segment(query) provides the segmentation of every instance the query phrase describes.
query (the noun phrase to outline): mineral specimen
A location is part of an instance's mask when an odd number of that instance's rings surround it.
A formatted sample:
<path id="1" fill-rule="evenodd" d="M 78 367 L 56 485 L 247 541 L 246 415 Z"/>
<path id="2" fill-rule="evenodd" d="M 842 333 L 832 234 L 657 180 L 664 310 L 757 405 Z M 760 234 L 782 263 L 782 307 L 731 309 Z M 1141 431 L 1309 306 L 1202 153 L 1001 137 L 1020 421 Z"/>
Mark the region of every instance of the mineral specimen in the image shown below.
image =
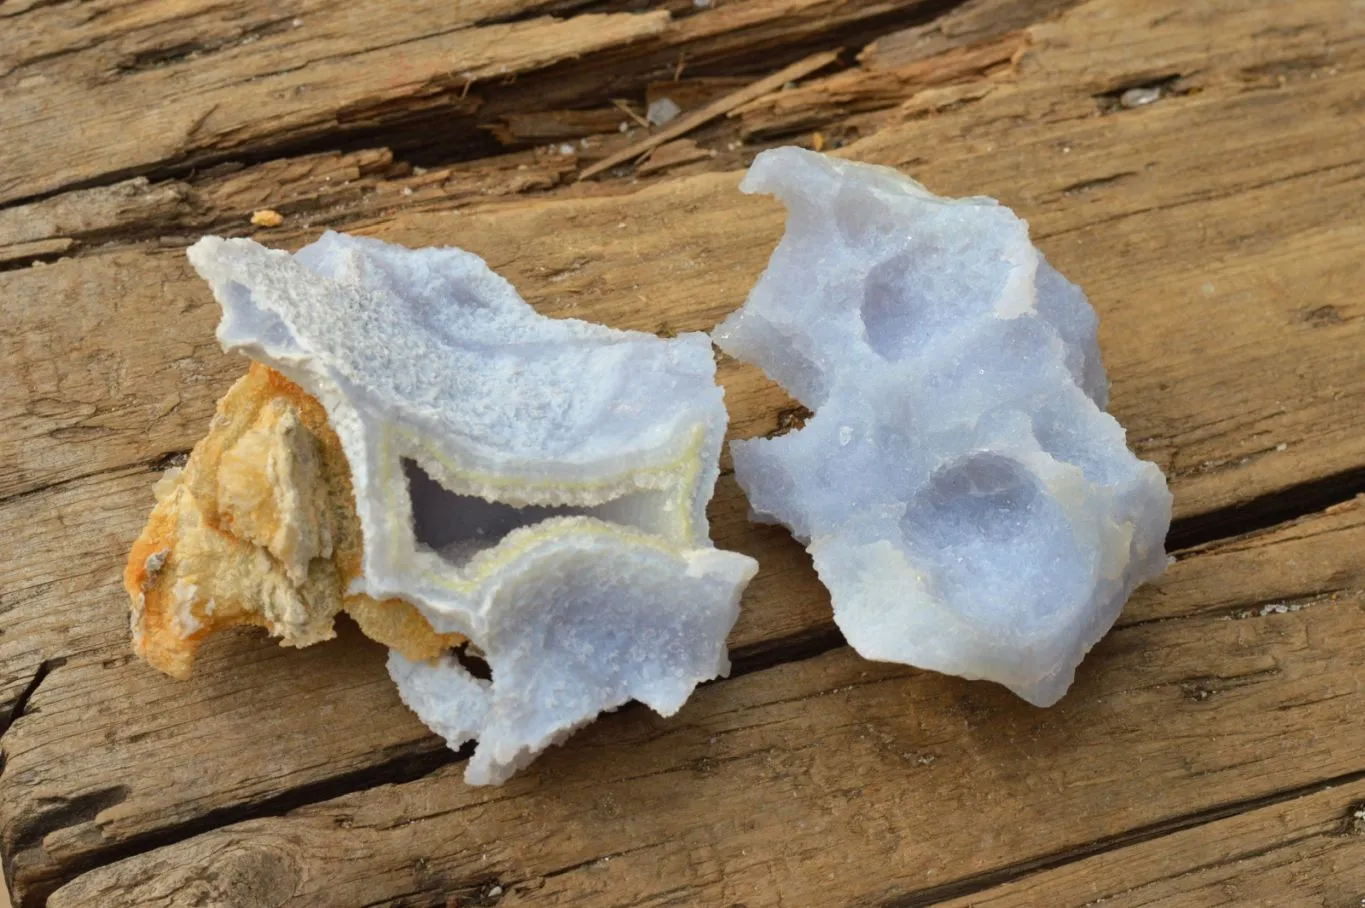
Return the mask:
<path id="1" fill-rule="evenodd" d="M 456 249 L 411 249 L 330 233 L 293 256 L 243 240 L 203 239 L 190 250 L 190 259 L 223 306 L 219 342 L 262 363 L 224 401 L 209 437 L 197 447 L 184 473 L 170 480 L 124 576 L 133 602 L 134 645 L 156 666 L 183 675 L 197 641 L 223 623 L 261 623 L 295 646 L 324 639 L 339 608 L 355 613 L 364 630 L 392 645 L 389 669 L 405 701 L 454 748 L 478 738 L 465 778 L 475 784 L 499 783 L 545 748 L 601 713 L 636 698 L 667 714 L 677 710 L 697 683 L 728 671 L 725 641 L 755 562 L 712 547 L 705 516 L 727 419 L 707 337 L 696 333 L 669 339 L 540 316 L 476 256 Z M 449 649 L 465 640 L 491 669 L 491 679 L 473 675 Z M 257 384 L 289 390 L 262 394 Z M 234 393 L 251 406 L 231 406 Z"/>
<path id="2" fill-rule="evenodd" d="M 262 626 L 288 646 L 306 646 L 332 637 L 335 614 L 345 609 L 367 635 L 413 659 L 432 659 L 465 641 L 460 634 L 437 634 L 411 604 L 398 599 L 376 600 L 362 593 L 349 594 L 347 589 L 360 572 L 361 540 L 346 460 L 321 406 L 294 384 L 264 365 L 254 364 L 221 400 L 207 437 L 196 446 L 183 470 L 170 470 L 156 486 L 158 502 L 129 559 L 124 581 L 132 599 L 133 649 L 151 665 L 177 678 L 188 677 L 195 651 L 216 630 L 243 624 Z"/>
<path id="3" fill-rule="evenodd" d="M 1172 502 L 1160 469 L 1127 451 L 1123 428 L 1104 411 L 1108 387 L 1096 340 L 1097 319 L 1081 291 L 1048 265 L 1030 242 L 1026 223 L 990 198 L 942 199 L 889 168 L 844 162 L 791 147 L 759 154 L 740 188 L 777 195 L 789 209 L 786 233 L 745 304 L 713 333 L 718 346 L 734 356 L 755 362 L 815 414 L 798 432 L 732 444 L 736 473 L 757 519 L 784 523 L 807 545 L 847 640 L 865 656 L 1000 682 L 1033 704 L 1050 705 L 1064 695 L 1084 654 L 1108 631 L 1134 587 L 1162 573 Z"/>

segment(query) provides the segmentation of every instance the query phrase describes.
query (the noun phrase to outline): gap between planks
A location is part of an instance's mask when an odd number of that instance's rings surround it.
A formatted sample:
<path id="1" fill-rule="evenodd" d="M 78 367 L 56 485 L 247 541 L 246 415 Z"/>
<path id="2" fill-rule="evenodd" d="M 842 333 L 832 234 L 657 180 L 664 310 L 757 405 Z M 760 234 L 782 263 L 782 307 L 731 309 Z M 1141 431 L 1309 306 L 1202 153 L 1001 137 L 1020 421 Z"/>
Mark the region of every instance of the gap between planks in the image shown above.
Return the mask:
<path id="1" fill-rule="evenodd" d="M 1163 839 L 1224 820 L 1323 792 L 1365 781 L 1365 769 L 1308 784 L 1280 790 L 1150 824 L 1077 848 L 1003 868 L 952 883 L 889 899 L 881 903 L 879 908 L 928 908 L 981 893 L 1086 860 Z"/>

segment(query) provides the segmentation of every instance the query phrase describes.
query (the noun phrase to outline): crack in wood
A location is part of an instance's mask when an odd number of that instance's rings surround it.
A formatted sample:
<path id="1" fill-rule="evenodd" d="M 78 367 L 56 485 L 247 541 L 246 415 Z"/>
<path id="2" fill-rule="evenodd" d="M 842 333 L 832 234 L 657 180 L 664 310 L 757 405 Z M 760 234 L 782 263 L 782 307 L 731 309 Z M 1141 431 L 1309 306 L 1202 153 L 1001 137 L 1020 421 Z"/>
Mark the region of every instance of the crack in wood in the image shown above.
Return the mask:
<path id="1" fill-rule="evenodd" d="M 848 46 L 861 47 L 890 32 L 928 23 L 964 4 L 967 0 L 905 0 L 883 4 L 890 9 L 865 12 L 853 5 L 822 29 L 775 29 L 764 22 L 725 35 L 725 43 L 699 30 L 700 53 L 684 38 L 627 43 L 593 52 L 588 58 L 551 63 L 526 72 L 510 84 L 488 84 L 482 106 L 490 107 L 487 117 L 452 118 L 446 106 L 432 106 L 430 92 L 387 101 L 376 110 L 379 115 L 351 125 L 335 117 L 329 129 L 301 137 L 287 132 L 234 148 L 184 148 L 179 155 L 156 162 L 119 168 L 52 189 L 6 200 L 0 210 L 51 198 L 71 191 L 102 187 L 140 175 L 155 181 L 184 179 L 195 169 L 231 161 L 251 165 L 291 156 L 328 151 L 351 152 L 383 144 L 416 164 L 431 167 L 467 162 L 494 155 L 503 149 L 485 127 L 506 111 L 531 112 L 540 106 L 585 108 L 607 104 L 612 97 L 642 95 L 646 85 L 674 73 L 679 52 L 688 54 L 691 75 L 750 75 L 761 56 L 765 66 L 785 66 L 811 53 Z M 389 49 L 436 36 L 477 28 L 529 22 L 538 16 L 518 13 L 504 22 L 490 19 L 384 45 Z M 276 71 L 285 73 L 375 50 L 327 55 Z M 437 96 L 466 94 L 468 81 L 455 77 L 436 89 Z M 707 11 L 696 8 L 679 22 L 698 18 Z M 754 43 L 762 48 L 762 55 L 752 53 Z M 563 9 L 576 10 L 578 5 L 570 2 Z"/>
<path id="2" fill-rule="evenodd" d="M 126 800 L 131 790 L 126 785 L 115 785 L 68 798 L 55 798 L 46 803 L 40 803 L 38 812 L 15 820 L 12 836 L 13 852 L 17 854 L 34 847 L 39 847 L 42 839 L 55 831 L 72 826 L 93 821 L 102 811 L 117 805 Z"/>
<path id="3" fill-rule="evenodd" d="M 1338 171 L 1350 169 L 1360 170 L 1363 166 L 1361 161 L 1350 161 L 1331 165 L 1311 168 L 1290 174 L 1220 192 L 1207 192 L 1171 202 L 1121 212 L 1056 231 L 1039 232 L 1033 235 L 1035 242 L 1054 240 L 1068 235 L 1093 231 L 1097 227 L 1160 211 L 1167 211 L 1183 207 L 1219 201 L 1279 185 Z"/>
<path id="4" fill-rule="evenodd" d="M 4 875 L 7 880 L 14 878 L 14 865 L 27 850 L 41 847 L 42 840 L 50 833 L 72 825 L 93 821 L 99 813 L 126 800 L 131 790 L 125 785 L 116 785 L 68 798 L 58 798 L 39 803 L 37 812 L 14 819 L 9 845 L 4 854 Z"/>
<path id="5" fill-rule="evenodd" d="M 251 25 L 219 42 L 207 43 L 194 40 L 184 41 L 165 47 L 153 47 L 136 53 L 118 63 L 116 69 L 121 73 L 129 73 L 165 66 L 188 59 L 194 56 L 222 51 L 292 29 L 294 15 L 265 20 Z M 31 61 L 25 61 L 23 65 L 30 65 Z"/>
<path id="6" fill-rule="evenodd" d="M 105 468 L 64 478 L 53 482 L 20 491 L 4 497 L 0 498 L 0 507 L 47 492 L 63 488 L 87 480 L 117 474 L 123 474 L 134 472 L 160 473 L 172 467 L 183 466 L 189 455 L 189 450 L 180 450 L 161 454 L 153 458 Z"/>
<path id="7" fill-rule="evenodd" d="M 1173 522 L 1166 543 L 1168 551 L 1175 552 L 1207 544 L 1218 540 L 1260 531 L 1346 503 L 1365 493 L 1365 465 L 1310 481 L 1289 486 L 1234 505 L 1183 518 Z"/>
<path id="8" fill-rule="evenodd" d="M 466 760 L 472 752 L 472 745 L 456 753 L 433 737 L 422 742 L 409 753 L 377 765 L 304 785 L 255 801 L 209 811 L 191 821 L 168 826 L 77 857 L 61 866 L 60 870 L 34 878 L 27 889 L 24 904 L 44 905 L 50 893 L 90 870 L 186 840 L 215 829 L 249 820 L 281 816 L 298 809 L 383 785 L 418 781 L 449 765 Z M 55 830 L 93 820 L 99 812 L 122 801 L 125 795 L 118 786 L 72 800 L 32 817 L 15 819 L 17 831 L 5 854 L 6 878 L 12 878 L 11 866 L 29 849 L 42 847 L 42 838 Z"/>
<path id="9" fill-rule="evenodd" d="M 1365 769 L 1312 783 L 1225 804 L 1140 827 L 1082 846 L 980 874 L 942 886 L 927 888 L 879 902 L 876 908 L 924 908 L 978 893 L 1102 854 L 1154 840 L 1241 814 L 1365 780 Z"/>
<path id="10" fill-rule="evenodd" d="M 1100 177 L 1087 179 L 1070 184 L 1062 188 L 1058 194 L 1064 196 L 1076 195 L 1115 184 L 1131 177 L 1138 175 L 1136 171 L 1131 170 Z"/>
<path id="11" fill-rule="evenodd" d="M 65 664 L 67 660 L 64 656 L 49 659 L 45 659 L 40 663 L 31 679 L 12 704 L 10 709 L 0 724 L 0 738 L 4 735 L 16 721 L 25 715 L 29 704 L 33 696 L 52 670 Z M 3 764 L 0 764 L 0 774 L 3 774 Z"/>
<path id="12" fill-rule="evenodd" d="M 815 658 L 847 644 L 842 634 L 832 622 L 824 626 L 815 628 L 790 636 L 762 642 L 734 650 L 731 654 L 732 669 L 729 678 L 736 678 L 782 665 Z"/>

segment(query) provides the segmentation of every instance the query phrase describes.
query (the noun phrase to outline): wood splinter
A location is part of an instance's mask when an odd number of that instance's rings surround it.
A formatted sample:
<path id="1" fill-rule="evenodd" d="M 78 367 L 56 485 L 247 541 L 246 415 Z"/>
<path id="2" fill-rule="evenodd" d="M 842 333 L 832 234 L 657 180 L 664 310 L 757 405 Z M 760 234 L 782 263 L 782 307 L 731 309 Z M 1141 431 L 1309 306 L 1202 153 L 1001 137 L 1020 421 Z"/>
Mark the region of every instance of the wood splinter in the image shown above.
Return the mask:
<path id="1" fill-rule="evenodd" d="M 629 160 L 647 153 L 655 148 L 764 95 L 777 90 L 788 83 L 809 75 L 838 60 L 839 50 L 814 54 L 716 101 L 689 115 L 685 115 L 664 128 L 584 169 L 577 179 L 583 181 Z"/>

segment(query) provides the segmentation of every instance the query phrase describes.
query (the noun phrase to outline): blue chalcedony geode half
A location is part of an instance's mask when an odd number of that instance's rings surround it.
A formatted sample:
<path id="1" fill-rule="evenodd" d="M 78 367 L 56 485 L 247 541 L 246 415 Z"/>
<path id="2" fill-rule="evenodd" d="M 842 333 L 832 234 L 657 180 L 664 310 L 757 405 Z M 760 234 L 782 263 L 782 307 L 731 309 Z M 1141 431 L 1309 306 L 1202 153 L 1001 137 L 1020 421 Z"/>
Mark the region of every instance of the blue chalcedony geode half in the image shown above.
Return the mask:
<path id="1" fill-rule="evenodd" d="M 808 546 L 846 638 L 864 656 L 999 682 L 1035 705 L 1050 705 L 1064 695 L 1084 654 L 1110 629 L 1134 587 L 1162 573 L 1172 500 L 1160 469 L 1129 452 L 1122 427 L 1106 412 L 1107 386 L 1096 337 L 1097 318 L 1080 289 L 1053 270 L 1033 245 L 1025 222 L 991 198 L 944 199 L 892 169 L 834 159 L 792 147 L 759 154 L 740 188 L 776 195 L 790 211 L 785 234 L 747 302 L 712 333 L 722 350 L 758 365 L 815 414 L 798 432 L 732 444 L 736 474 L 757 519 L 783 523 Z"/>

